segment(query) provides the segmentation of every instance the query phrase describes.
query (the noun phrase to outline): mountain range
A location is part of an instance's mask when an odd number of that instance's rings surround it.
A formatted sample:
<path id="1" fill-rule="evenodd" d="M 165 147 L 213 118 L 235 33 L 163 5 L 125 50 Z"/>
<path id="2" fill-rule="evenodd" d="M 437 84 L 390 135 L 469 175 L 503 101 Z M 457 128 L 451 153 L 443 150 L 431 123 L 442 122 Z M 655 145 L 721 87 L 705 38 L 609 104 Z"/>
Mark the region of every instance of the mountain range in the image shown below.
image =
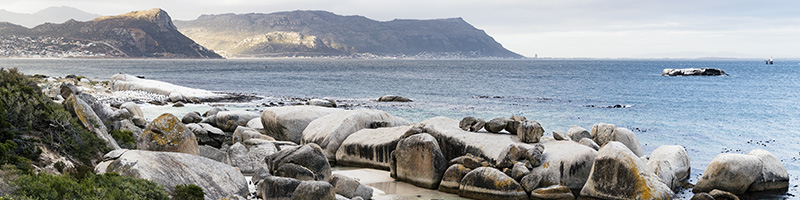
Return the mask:
<path id="1" fill-rule="evenodd" d="M 100 15 L 85 12 L 75 8 L 63 6 L 59 7 L 49 7 L 40 11 L 30 14 L 13 12 L 2 9 L 0 9 L 0 21 L 8 22 L 24 26 L 30 28 L 47 22 L 54 23 L 62 23 L 68 20 L 73 19 L 79 21 L 88 21 L 98 17 L 100 17 Z"/>
<path id="2" fill-rule="evenodd" d="M 130 12 L 122 15 L 97 17 L 87 21 L 69 19 L 62 23 L 46 23 L 30 28 L 7 22 L 0 22 L 0 57 L 111 57 L 150 58 L 222 58 L 220 54 L 226 57 L 388 57 L 415 58 L 522 58 L 522 56 L 506 49 L 483 31 L 474 27 L 461 18 L 422 20 L 407 20 L 377 21 L 361 16 L 344 16 L 325 11 L 296 11 L 265 14 L 233 14 L 203 15 L 192 21 L 173 21 L 165 11 L 157 9 Z M 92 17 L 86 13 L 73 8 L 54 7 L 29 15 L 66 17 L 73 16 Z"/>
<path id="3" fill-rule="evenodd" d="M 201 44 L 229 57 L 315 56 L 345 56 L 366 54 L 374 56 L 427 57 L 458 57 L 467 58 L 482 57 L 521 58 L 522 56 L 506 49 L 483 31 L 472 26 L 461 18 L 422 20 L 403 20 L 399 19 L 385 22 L 377 21 L 361 16 L 343 16 L 325 11 L 293 11 L 267 14 L 235 14 L 203 15 L 194 21 L 174 21 L 180 31 Z"/>

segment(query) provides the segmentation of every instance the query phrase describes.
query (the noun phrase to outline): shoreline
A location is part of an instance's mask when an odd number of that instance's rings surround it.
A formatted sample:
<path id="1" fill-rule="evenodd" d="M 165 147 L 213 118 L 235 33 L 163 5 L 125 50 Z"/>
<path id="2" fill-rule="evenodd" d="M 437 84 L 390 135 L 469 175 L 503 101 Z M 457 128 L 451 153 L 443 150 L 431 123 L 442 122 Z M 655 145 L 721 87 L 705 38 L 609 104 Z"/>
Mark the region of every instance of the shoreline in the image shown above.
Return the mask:
<path id="1" fill-rule="evenodd" d="M 196 106 L 198 105 L 189 104 L 185 104 L 188 105 Z M 209 105 L 209 106 L 214 103 L 210 103 L 205 105 Z M 155 110 L 158 110 L 160 108 L 155 108 Z M 198 108 L 196 109 L 200 109 L 202 108 Z M 201 112 L 203 111 L 199 111 L 197 112 Z M 243 102 L 238 102 L 241 103 Z"/>

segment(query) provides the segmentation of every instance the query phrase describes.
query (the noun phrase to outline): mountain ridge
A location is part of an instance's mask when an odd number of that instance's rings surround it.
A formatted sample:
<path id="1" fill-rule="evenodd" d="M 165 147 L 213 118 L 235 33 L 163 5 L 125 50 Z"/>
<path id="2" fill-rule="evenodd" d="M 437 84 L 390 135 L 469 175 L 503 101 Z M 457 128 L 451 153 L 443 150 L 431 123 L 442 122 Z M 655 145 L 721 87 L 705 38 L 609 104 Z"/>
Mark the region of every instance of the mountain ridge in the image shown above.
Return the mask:
<path id="1" fill-rule="evenodd" d="M 389 21 L 378 21 L 357 15 L 345 16 L 326 11 L 314 10 L 310 11 L 297 10 L 271 13 L 262 13 L 202 15 L 194 20 L 179 20 L 173 21 L 179 30 L 192 39 L 205 46 L 230 57 L 269 57 L 292 56 L 354 56 L 363 55 L 399 57 L 457 57 L 470 58 L 481 57 L 522 58 L 523 56 L 507 50 L 484 31 L 473 26 L 460 17 L 428 20 L 412 19 L 397 19 Z"/>
<path id="2" fill-rule="evenodd" d="M 24 26 L 30 28 L 49 22 L 52 23 L 61 23 L 71 19 L 79 21 L 88 21 L 101 16 L 96 14 L 86 12 L 75 8 L 64 6 L 52 6 L 30 14 L 14 12 L 2 9 L 0 9 L 0 21 L 8 22 Z"/>
<path id="3" fill-rule="evenodd" d="M 99 17 L 85 22 L 70 20 L 60 24 L 52 23 L 45 23 L 26 30 L 8 23 L 0 25 L 0 32 L 8 38 L 0 37 L 1 41 L 7 43 L 13 49 L 0 51 L 0 56 L 41 57 L 121 57 L 144 58 L 222 58 L 217 54 L 196 43 L 177 30 L 167 12 L 158 8 L 142 11 L 135 11 L 120 15 L 114 16 Z"/>

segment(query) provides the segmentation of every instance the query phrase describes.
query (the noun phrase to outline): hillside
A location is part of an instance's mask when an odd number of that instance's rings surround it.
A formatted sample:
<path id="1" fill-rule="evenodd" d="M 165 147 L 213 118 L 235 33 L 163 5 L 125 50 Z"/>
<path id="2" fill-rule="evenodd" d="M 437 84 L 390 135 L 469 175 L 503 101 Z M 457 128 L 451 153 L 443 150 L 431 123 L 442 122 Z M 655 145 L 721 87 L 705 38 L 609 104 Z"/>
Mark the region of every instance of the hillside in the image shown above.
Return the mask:
<path id="1" fill-rule="evenodd" d="M 0 24 L 0 45 L 7 47 L 0 50 L 0 56 L 19 57 L 127 57 L 138 58 L 142 57 L 153 58 L 221 58 L 219 55 L 201 46 L 179 32 L 172 23 L 171 19 L 167 13 L 159 8 L 143 11 L 136 11 L 121 15 L 101 17 L 85 22 L 70 20 L 61 24 L 47 23 L 35 27 L 26 31 L 18 26 L 6 24 Z"/>
<path id="2" fill-rule="evenodd" d="M 0 21 L 13 23 L 28 27 L 33 27 L 47 22 L 54 23 L 61 23 L 71 19 L 79 21 L 87 21 L 99 17 L 99 15 L 88 13 L 72 7 L 60 6 L 62 7 L 49 7 L 35 13 L 30 14 L 22 13 L 18 13 L 0 9 Z"/>
<path id="3" fill-rule="evenodd" d="M 439 57 L 476 58 L 482 57 L 521 58 L 522 56 L 506 49 L 483 31 L 474 27 L 460 18 L 425 20 L 396 20 L 384 22 L 372 20 L 362 16 L 343 16 L 324 11 L 294 11 L 266 14 L 236 14 L 204 15 L 195 20 L 187 21 L 174 21 L 179 30 L 200 44 L 229 57 L 265 57 L 288 56 L 372 56 Z"/>

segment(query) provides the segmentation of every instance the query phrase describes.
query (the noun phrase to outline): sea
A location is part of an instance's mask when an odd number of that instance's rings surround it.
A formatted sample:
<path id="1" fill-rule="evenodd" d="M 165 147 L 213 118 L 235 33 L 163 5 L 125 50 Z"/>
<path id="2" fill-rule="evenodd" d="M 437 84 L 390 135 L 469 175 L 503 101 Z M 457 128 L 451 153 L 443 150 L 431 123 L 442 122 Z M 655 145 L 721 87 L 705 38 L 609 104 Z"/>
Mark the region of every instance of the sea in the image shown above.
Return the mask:
<path id="1" fill-rule="evenodd" d="M 494 118 L 520 115 L 541 123 L 548 136 L 552 131 L 565 132 L 573 125 L 589 129 L 596 123 L 608 123 L 634 131 L 647 154 L 662 145 L 680 145 L 685 147 L 691 159 L 691 183 L 696 183 L 710 161 L 720 153 L 736 153 L 745 154 L 754 149 L 764 149 L 772 153 L 785 165 L 791 176 L 790 191 L 757 198 L 797 198 L 800 173 L 800 60 L 776 60 L 775 65 L 765 65 L 764 60 L 666 59 L 641 60 L 637 59 L 559 60 L 536 59 L 524 60 L 389 60 L 331 59 L 235 59 L 213 60 L 105 59 L 0 59 L 0 68 L 17 68 L 27 75 L 39 74 L 52 76 L 81 75 L 94 80 L 106 80 L 116 73 L 125 73 L 190 87 L 223 92 L 254 94 L 265 98 L 249 105 L 263 105 L 275 99 L 288 98 L 330 98 L 350 107 L 380 109 L 413 122 L 420 122 L 433 117 L 444 116 L 458 120 L 469 115 L 487 120 Z M 664 68 L 718 68 L 727 72 L 728 76 L 688 77 L 669 77 L 660 75 Z M 396 95 L 414 99 L 409 103 L 379 103 L 374 100 L 383 95 Z M 690 198 L 692 193 L 685 191 L 678 193 L 679 198 Z"/>

